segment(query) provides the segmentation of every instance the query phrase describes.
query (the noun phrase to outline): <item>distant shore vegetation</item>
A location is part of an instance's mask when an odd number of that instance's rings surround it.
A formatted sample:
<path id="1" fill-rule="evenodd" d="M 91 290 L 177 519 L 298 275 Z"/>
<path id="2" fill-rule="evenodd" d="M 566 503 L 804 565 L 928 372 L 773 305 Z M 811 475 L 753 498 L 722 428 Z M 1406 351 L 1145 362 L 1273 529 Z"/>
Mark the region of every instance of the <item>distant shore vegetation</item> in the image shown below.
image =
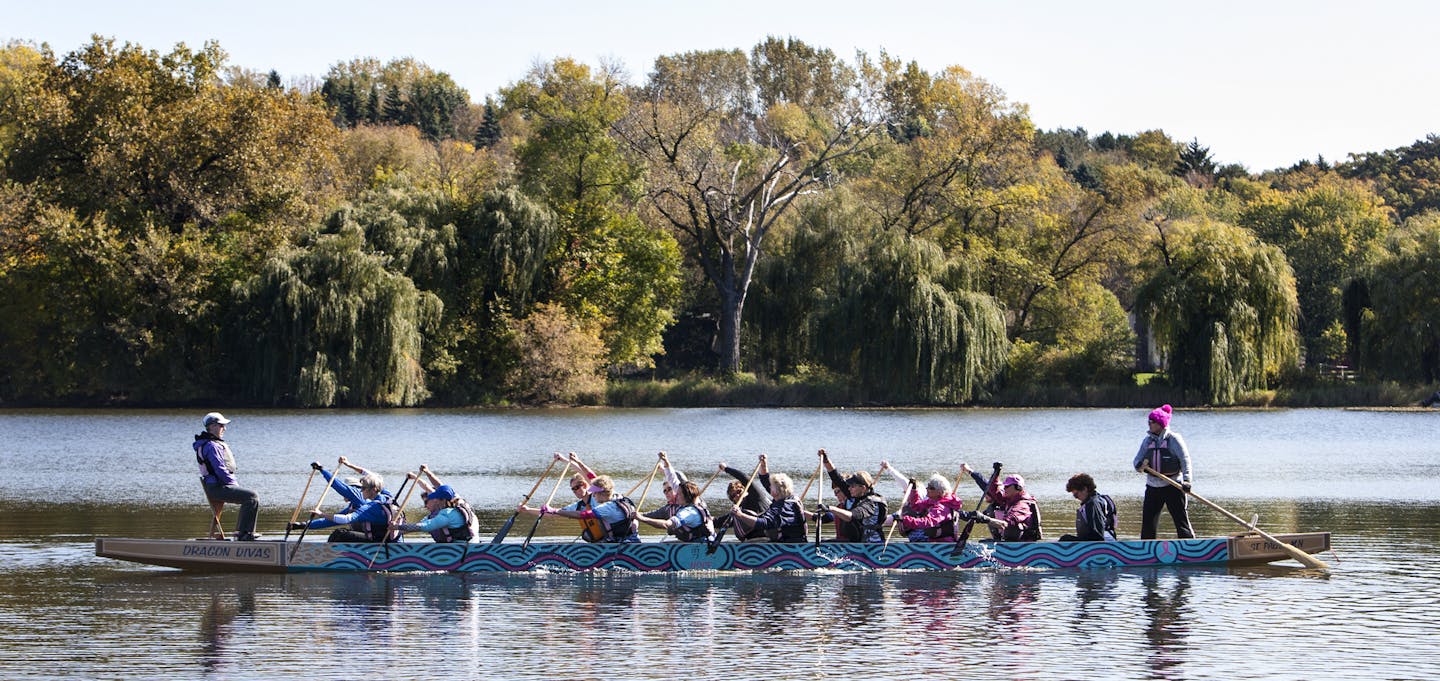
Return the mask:
<path id="1" fill-rule="evenodd" d="M 705 49 L 659 57 L 634 80 L 619 65 L 552 59 L 493 93 L 468 93 L 437 67 L 407 59 L 337 61 L 323 77 L 246 70 L 213 43 L 161 52 L 99 36 L 67 55 L 19 40 L 0 48 L 0 406 L 237 404 L 313 407 L 588 404 L 624 406 L 1141 406 L 1163 401 L 1192 406 L 1409 405 L 1431 393 L 1440 372 L 1440 135 L 1391 149 L 1261 171 L 1217 163 L 1201 140 L 1175 140 L 1163 131 L 1040 130 L 1001 87 L 957 65 L 932 72 L 887 51 L 848 59 L 795 38 L 771 37 L 747 49 Z"/>

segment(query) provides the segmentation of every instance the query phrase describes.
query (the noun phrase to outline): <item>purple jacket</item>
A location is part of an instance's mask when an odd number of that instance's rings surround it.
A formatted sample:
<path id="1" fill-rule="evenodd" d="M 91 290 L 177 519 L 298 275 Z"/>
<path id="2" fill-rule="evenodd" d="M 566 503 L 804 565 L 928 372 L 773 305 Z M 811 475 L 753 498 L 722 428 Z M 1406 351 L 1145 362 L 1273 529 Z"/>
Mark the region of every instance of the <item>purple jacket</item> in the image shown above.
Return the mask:
<path id="1" fill-rule="evenodd" d="M 234 474 L 236 469 L 234 457 L 228 446 L 224 441 L 206 432 L 195 436 L 192 446 L 195 452 L 202 483 L 230 486 L 236 485 L 237 481 Z"/>

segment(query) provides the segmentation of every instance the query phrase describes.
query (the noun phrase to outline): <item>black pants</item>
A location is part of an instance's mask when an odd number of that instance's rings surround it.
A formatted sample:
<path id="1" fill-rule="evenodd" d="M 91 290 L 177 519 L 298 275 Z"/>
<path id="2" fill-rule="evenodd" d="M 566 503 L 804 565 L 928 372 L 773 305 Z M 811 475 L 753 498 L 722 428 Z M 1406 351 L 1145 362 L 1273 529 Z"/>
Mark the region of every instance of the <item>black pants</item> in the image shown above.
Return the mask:
<path id="1" fill-rule="evenodd" d="M 1143 502 L 1141 539 L 1156 539 L 1160 512 L 1167 509 L 1175 523 L 1177 538 L 1191 538 L 1195 536 L 1189 520 L 1187 511 L 1188 499 L 1186 494 L 1181 490 L 1169 485 L 1158 487 L 1147 485 Z"/>
<path id="2" fill-rule="evenodd" d="M 357 531 L 343 528 L 334 530 L 329 536 L 328 542 L 337 543 L 376 543 L 377 541 L 367 534 Z"/>
<path id="3" fill-rule="evenodd" d="M 255 492 L 234 486 L 225 486 L 202 482 L 205 493 L 209 500 L 238 504 L 240 508 L 235 531 L 236 538 L 240 540 L 247 540 L 254 534 L 258 511 L 258 497 Z"/>

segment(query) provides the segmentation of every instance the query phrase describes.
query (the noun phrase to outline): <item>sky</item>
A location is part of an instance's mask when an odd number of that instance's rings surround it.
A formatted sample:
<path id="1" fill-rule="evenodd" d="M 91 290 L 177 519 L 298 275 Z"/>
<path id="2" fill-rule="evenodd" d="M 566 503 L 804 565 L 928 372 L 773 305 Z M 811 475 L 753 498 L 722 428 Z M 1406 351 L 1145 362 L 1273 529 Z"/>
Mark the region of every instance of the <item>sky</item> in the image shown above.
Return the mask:
<path id="1" fill-rule="evenodd" d="M 1027 105 L 1036 127 L 1131 133 L 1160 128 L 1180 142 L 1199 141 L 1221 164 L 1238 163 L 1255 172 L 1290 165 L 1302 159 L 1346 160 L 1347 155 L 1403 147 L 1440 130 L 1440 58 L 1433 36 L 1440 17 L 1440 2 L 1296 0 L 1113 1 L 983 0 L 857 2 L 655 0 L 404 2 L 301 0 L 279 1 L 149 0 L 145 2 L 0 0 L 0 39 L 49 44 L 58 55 L 76 49 L 98 34 L 164 53 L 179 42 L 194 47 L 217 40 L 235 66 L 262 72 L 277 70 L 288 83 L 304 75 L 321 79 L 333 64 L 367 56 L 385 61 L 408 56 L 448 74 L 477 101 L 524 76 L 537 63 L 564 56 L 595 65 L 604 60 L 624 64 L 634 82 L 641 82 L 657 56 L 696 50 L 749 48 L 769 36 L 794 37 L 849 59 L 858 51 L 889 54 L 933 71 L 956 64 L 1002 89 L 1010 100 Z"/>

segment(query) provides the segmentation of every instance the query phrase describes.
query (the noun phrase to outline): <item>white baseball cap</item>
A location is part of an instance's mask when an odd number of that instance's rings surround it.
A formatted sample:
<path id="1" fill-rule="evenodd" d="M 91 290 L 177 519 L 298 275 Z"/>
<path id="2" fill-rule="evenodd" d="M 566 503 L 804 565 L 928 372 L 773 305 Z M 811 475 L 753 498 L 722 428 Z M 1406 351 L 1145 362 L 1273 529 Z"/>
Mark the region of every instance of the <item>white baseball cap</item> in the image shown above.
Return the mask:
<path id="1" fill-rule="evenodd" d="M 225 418 L 220 412 L 210 412 L 205 415 L 203 419 L 203 427 L 208 428 L 211 424 L 216 423 L 223 425 L 230 423 L 230 420 Z"/>

